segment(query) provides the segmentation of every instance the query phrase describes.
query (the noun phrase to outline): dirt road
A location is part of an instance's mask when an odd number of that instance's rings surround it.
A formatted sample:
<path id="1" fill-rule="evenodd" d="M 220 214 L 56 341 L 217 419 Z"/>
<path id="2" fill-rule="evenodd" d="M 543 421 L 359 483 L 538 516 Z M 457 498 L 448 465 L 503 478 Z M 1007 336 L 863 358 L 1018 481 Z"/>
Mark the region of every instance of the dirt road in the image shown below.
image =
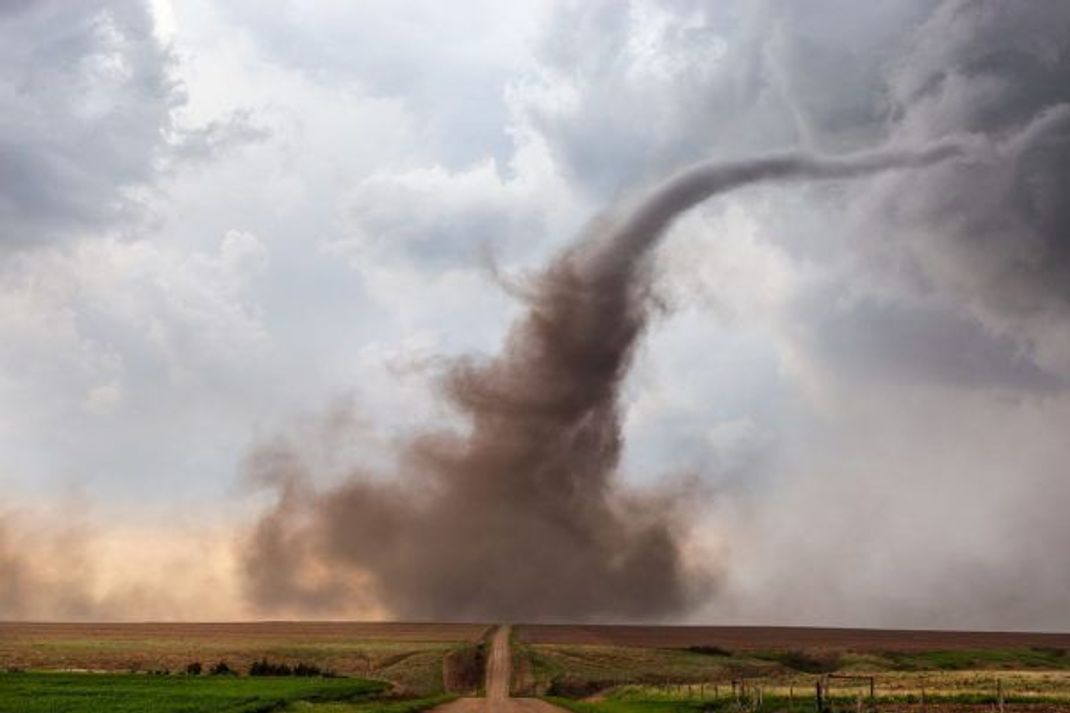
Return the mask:
<path id="1" fill-rule="evenodd" d="M 510 697 L 511 663 L 509 642 L 511 627 L 506 624 L 497 628 L 493 638 L 487 664 L 485 686 L 486 698 L 464 698 L 434 709 L 432 713 L 561 713 L 561 709 L 552 706 L 538 699 Z"/>

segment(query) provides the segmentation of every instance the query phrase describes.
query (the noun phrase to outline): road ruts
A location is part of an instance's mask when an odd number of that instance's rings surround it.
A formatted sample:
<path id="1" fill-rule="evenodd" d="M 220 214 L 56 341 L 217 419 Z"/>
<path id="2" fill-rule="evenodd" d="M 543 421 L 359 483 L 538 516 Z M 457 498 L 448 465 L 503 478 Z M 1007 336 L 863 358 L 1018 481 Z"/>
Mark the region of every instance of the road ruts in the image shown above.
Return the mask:
<path id="1" fill-rule="evenodd" d="M 558 708 L 538 699 L 530 698 L 510 698 L 511 662 L 509 642 L 511 627 L 507 625 L 497 627 L 492 640 L 491 649 L 487 661 L 485 684 L 486 698 L 462 698 L 434 709 L 432 713 L 562 713 L 562 709 Z"/>

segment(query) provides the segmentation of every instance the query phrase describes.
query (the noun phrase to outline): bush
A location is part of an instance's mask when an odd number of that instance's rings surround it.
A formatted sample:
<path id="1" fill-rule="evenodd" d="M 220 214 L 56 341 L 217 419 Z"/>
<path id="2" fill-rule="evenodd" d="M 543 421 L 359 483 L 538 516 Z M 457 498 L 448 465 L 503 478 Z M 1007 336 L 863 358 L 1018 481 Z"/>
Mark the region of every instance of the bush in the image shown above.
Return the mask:
<path id="1" fill-rule="evenodd" d="M 336 674 L 312 664 L 300 663 L 292 667 L 286 664 L 269 662 L 266 658 L 255 662 L 250 667 L 249 676 L 288 676 L 311 677 L 332 677 Z"/>
<path id="2" fill-rule="evenodd" d="M 566 674 L 554 678 L 547 691 L 546 695 L 554 697 L 577 698 L 585 698 L 599 693 L 617 684 L 617 681 L 609 680 L 604 681 L 592 680 Z"/>
<path id="3" fill-rule="evenodd" d="M 293 674 L 292 670 L 288 665 L 272 663 L 264 659 L 255 662 L 250 666 L 249 673 L 250 676 L 289 676 Z"/>
<path id="4" fill-rule="evenodd" d="M 211 667 L 209 673 L 216 676 L 227 675 L 236 675 L 236 672 L 224 661 L 220 661 Z"/>
<path id="5" fill-rule="evenodd" d="M 805 651 L 789 651 L 777 656 L 776 659 L 785 666 L 794 670 L 807 673 L 831 673 L 841 668 L 841 656 L 838 652 L 828 651 L 809 652 Z"/>
<path id="6" fill-rule="evenodd" d="M 184 672 L 188 675 L 194 676 L 201 675 L 203 671 L 203 665 L 199 662 L 192 662 L 187 665 Z"/>
<path id="7" fill-rule="evenodd" d="M 307 677 L 326 677 L 331 678 L 337 676 L 334 672 L 328 669 L 322 669 L 315 665 L 302 663 L 298 663 L 293 669 L 293 675 Z"/>
<path id="8" fill-rule="evenodd" d="M 1068 650 L 1064 648 L 1041 646 L 1034 646 L 1030 648 L 1035 652 L 1048 657 L 1059 658 L 1067 657 Z"/>
<path id="9" fill-rule="evenodd" d="M 733 655 L 731 651 L 712 645 L 697 645 L 686 648 L 688 651 L 705 655 L 729 657 Z"/>

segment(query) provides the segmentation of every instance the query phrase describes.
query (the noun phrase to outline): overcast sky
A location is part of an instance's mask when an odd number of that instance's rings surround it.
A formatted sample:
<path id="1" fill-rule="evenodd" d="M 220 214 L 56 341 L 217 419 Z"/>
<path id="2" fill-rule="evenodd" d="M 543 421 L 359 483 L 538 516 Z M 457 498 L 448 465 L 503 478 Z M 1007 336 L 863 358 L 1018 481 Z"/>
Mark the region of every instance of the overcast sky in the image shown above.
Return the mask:
<path id="1" fill-rule="evenodd" d="M 435 376 L 450 357 L 495 353 L 519 305 L 503 285 L 542 264 L 602 210 L 687 164 L 795 149 L 829 154 L 963 137 L 986 146 L 983 169 L 941 167 L 850 182 L 753 188 L 706 204 L 679 221 L 657 254 L 654 289 L 660 307 L 625 384 L 623 486 L 647 489 L 685 481 L 699 494 L 686 555 L 716 580 L 705 598 L 676 617 L 693 622 L 1070 630 L 1070 393 L 1070 6 L 1060 0 L 743 1 L 727 0 L 368 2 L 273 0 L 25 0 L 0 4 L 0 572 L 0 618 L 244 618 L 266 616 L 391 616 L 390 604 L 355 594 L 351 608 L 266 610 L 247 598 L 240 555 L 249 530 L 274 497 L 246 477 L 249 454 L 264 441 L 300 442 L 324 487 L 356 468 L 389 472 L 399 438 L 457 417 L 436 395 Z"/>

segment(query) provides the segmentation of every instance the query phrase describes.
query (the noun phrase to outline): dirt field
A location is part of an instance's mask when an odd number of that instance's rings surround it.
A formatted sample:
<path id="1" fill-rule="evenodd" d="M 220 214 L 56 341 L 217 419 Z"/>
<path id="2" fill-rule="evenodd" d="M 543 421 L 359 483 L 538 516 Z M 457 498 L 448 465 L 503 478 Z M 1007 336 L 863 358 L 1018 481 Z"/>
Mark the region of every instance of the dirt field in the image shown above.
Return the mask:
<path id="1" fill-rule="evenodd" d="M 15 639 L 32 639 L 37 640 L 82 638 L 107 640 L 173 638 L 193 640 L 256 639 L 375 640 L 399 642 L 474 642 L 480 639 L 490 628 L 485 624 L 322 621 L 281 622 L 217 623 L 42 623 L 0 622 L 0 642 Z"/>
<path id="2" fill-rule="evenodd" d="M 813 649 L 834 649 L 856 652 L 959 650 L 1026 648 L 1070 649 L 1070 633 L 969 632 L 774 627 L 746 627 L 571 625 L 523 625 L 517 627 L 517 635 L 522 643 L 645 647 L 652 648 L 685 648 L 695 646 L 714 646 L 730 651 L 759 651 Z"/>

